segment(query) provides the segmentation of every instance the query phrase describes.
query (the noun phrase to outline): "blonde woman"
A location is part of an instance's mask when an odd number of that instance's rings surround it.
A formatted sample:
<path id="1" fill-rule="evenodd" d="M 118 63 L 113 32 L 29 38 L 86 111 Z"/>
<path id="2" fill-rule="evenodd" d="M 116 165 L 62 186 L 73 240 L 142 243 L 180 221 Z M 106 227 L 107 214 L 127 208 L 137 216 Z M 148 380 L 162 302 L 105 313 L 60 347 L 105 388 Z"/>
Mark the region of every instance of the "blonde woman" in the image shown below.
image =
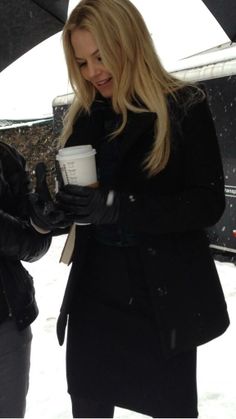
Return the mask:
<path id="1" fill-rule="evenodd" d="M 68 285 L 58 323 L 59 342 L 63 343 L 66 320 L 69 316 L 67 340 L 67 379 L 74 417 L 113 417 L 114 407 L 118 406 L 155 417 L 182 418 L 197 418 L 196 347 L 224 333 L 229 323 L 225 301 L 204 230 L 218 221 L 224 210 L 224 183 L 221 161 L 214 127 L 204 91 L 196 86 L 188 86 L 174 78 L 164 70 L 154 48 L 151 37 L 139 12 L 129 0 L 82 0 L 72 12 L 64 28 L 63 37 L 66 60 L 70 79 L 75 95 L 65 121 L 61 144 L 68 146 L 91 144 L 96 150 L 99 187 L 95 188 L 67 185 L 57 194 L 57 201 L 70 222 L 90 224 L 76 227 L 76 239 Z"/>

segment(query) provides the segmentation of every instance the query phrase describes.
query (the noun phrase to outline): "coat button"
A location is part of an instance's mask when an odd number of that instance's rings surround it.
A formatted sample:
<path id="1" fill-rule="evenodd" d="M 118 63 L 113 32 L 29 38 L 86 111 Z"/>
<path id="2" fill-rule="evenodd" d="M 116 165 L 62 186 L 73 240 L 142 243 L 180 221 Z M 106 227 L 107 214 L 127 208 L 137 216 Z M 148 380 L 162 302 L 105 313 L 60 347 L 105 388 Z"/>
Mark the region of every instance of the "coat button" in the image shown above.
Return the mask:
<path id="1" fill-rule="evenodd" d="M 168 294 L 168 292 L 166 288 L 167 287 L 158 287 L 156 291 L 159 297 L 162 297 Z"/>
<path id="2" fill-rule="evenodd" d="M 156 249 L 155 249 L 151 247 L 150 246 L 147 250 L 150 255 L 155 256 L 157 252 Z"/>
<path id="3" fill-rule="evenodd" d="M 135 202 L 136 200 L 135 196 L 133 195 L 129 195 L 129 201 L 131 202 Z"/>

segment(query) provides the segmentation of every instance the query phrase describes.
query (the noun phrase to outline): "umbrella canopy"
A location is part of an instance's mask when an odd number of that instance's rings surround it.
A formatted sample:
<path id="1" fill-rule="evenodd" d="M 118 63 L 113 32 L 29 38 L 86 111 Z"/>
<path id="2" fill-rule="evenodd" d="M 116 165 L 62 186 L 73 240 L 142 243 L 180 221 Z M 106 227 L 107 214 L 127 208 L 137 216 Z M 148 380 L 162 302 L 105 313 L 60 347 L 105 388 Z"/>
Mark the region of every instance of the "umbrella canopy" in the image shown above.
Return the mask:
<path id="1" fill-rule="evenodd" d="M 218 45 L 228 46 L 232 53 L 231 58 L 236 58 L 234 45 L 229 47 L 230 39 L 217 21 L 213 14 L 202 0 L 131 0 L 143 15 L 151 34 L 158 53 L 165 68 L 169 71 L 175 71 L 183 68 L 185 58 L 207 51 L 217 49 L 216 54 L 226 54 L 225 48 L 219 51 Z M 34 48 L 13 63 L 1 72 L 0 83 L 1 100 L 0 105 L 0 119 L 14 119 L 18 120 L 25 119 L 41 118 L 52 116 L 52 100 L 57 96 L 71 92 L 61 41 L 61 34 L 57 33 Z M 236 0 L 222 0 L 230 17 L 233 16 L 234 5 Z M 69 0 L 69 14 L 80 0 Z M 50 0 L 45 0 L 46 5 L 52 5 L 57 2 Z M 233 1 L 233 8 L 228 10 L 227 5 L 229 1 Z M 4 0 L 5 3 L 10 4 L 12 0 Z M 14 3 L 19 3 L 23 0 L 13 0 Z M 0 9 L 0 30 L 2 15 Z M 211 64 L 213 61 L 213 53 L 211 53 Z M 212 0 L 218 4 L 221 0 Z M 209 54 L 204 53 L 206 59 Z M 0 63 L 1 61 L 1 51 L 0 47 Z M 0 42 L 3 42 L 2 34 Z M 0 0 L 0 5 L 4 1 Z M 8 40 L 4 37 L 4 42 Z"/>
<path id="2" fill-rule="evenodd" d="M 236 1 L 234 0 L 203 0 L 203 1 L 219 23 L 231 41 L 234 42 L 236 41 Z"/>
<path id="3" fill-rule="evenodd" d="M 68 4 L 69 0 L 0 0 L 0 72 L 22 55 L 35 46 L 52 35 L 60 31 L 65 23 L 67 16 Z"/>

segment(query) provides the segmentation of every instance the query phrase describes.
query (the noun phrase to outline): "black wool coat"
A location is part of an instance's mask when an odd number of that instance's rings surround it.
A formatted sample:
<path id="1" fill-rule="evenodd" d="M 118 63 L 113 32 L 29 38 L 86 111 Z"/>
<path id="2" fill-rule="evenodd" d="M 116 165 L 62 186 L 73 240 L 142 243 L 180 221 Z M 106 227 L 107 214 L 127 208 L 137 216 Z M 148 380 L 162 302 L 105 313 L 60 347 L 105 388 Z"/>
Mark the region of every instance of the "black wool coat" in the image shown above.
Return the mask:
<path id="1" fill-rule="evenodd" d="M 227 329 L 229 322 L 226 304 L 217 272 L 209 247 L 205 229 L 218 221 L 225 208 L 224 187 L 224 179 L 220 154 L 213 121 L 206 99 L 200 101 L 187 107 L 183 105 L 186 92 L 179 94 L 178 103 L 169 98 L 169 104 L 171 119 L 171 152 L 169 161 L 165 169 L 153 177 L 149 177 L 143 166 L 143 160 L 153 145 L 155 114 L 149 112 L 137 113 L 129 112 L 127 125 L 122 133 L 113 141 L 119 142 L 119 159 L 113 181 L 103 186 L 119 191 L 121 197 L 119 223 L 123 230 L 133 233 L 139 237 L 139 251 L 150 293 L 164 353 L 169 356 L 205 343 L 219 336 Z M 95 102 L 90 115 L 80 115 L 76 122 L 73 132 L 66 145 L 91 144 L 97 149 L 97 162 L 99 171 L 99 142 L 104 133 L 104 126 L 114 126 L 114 113 L 103 103 Z M 63 343 L 66 317 L 70 310 L 70 302 L 85 259 L 89 252 L 93 226 L 77 227 L 76 241 L 70 275 L 58 323 L 58 335 L 60 343 Z"/>

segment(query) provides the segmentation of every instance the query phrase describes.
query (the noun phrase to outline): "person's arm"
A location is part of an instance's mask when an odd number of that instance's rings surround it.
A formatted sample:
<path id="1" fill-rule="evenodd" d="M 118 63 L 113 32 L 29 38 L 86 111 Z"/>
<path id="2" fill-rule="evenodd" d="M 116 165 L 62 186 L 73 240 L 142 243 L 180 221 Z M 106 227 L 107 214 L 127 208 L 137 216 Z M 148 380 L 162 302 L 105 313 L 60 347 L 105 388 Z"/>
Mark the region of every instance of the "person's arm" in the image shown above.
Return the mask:
<path id="1" fill-rule="evenodd" d="M 6 257 L 12 258 L 16 260 L 23 260 L 28 262 L 32 262 L 38 259 L 44 255 L 47 251 L 50 245 L 51 241 L 50 236 L 37 233 L 28 223 L 10 215 L 1 210 L 0 211 L 0 255 Z"/>
<path id="2" fill-rule="evenodd" d="M 28 174 L 26 168 L 25 159 L 12 147 L 4 143 L 0 142 L 0 257 L 11 258 L 15 260 L 19 260 L 32 261 L 36 260 L 45 254 L 49 247 L 52 239 L 47 235 L 42 235 L 36 232 L 30 224 L 28 208 L 28 196 L 30 188 L 30 184 Z"/>

